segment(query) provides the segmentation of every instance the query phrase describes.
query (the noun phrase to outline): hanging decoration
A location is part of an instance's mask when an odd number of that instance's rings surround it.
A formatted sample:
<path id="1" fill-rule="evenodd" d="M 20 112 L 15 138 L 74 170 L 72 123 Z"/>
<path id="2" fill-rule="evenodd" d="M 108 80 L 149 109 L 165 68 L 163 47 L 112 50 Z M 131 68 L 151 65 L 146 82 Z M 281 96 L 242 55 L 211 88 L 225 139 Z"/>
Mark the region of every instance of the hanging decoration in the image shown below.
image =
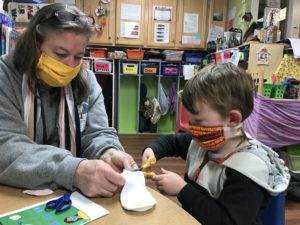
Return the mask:
<path id="1" fill-rule="evenodd" d="M 98 18 L 98 22 L 95 26 L 95 28 L 97 32 L 99 37 L 101 37 L 102 36 L 104 27 L 107 25 L 107 21 L 108 11 L 109 11 L 107 7 L 102 5 L 102 3 L 106 4 L 110 2 L 110 0 L 102 0 L 98 2 L 100 3 L 99 4 L 95 9 L 95 14 Z"/>

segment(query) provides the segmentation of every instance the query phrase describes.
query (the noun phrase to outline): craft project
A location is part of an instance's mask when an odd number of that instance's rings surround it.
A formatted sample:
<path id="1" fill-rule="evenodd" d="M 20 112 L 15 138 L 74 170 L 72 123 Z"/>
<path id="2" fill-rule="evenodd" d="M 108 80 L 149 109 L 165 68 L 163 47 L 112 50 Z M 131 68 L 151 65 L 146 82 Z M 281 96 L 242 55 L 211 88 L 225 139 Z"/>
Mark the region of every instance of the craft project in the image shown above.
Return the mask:
<path id="1" fill-rule="evenodd" d="M 57 214 L 57 209 L 53 210 L 48 210 L 46 206 L 49 202 L 58 200 L 59 198 L 53 199 L 33 205 L 14 211 L 1 215 L 0 216 L 0 224 L 7 225 L 13 224 L 28 225 L 43 224 L 60 225 L 67 224 L 80 225 L 85 224 L 105 215 L 109 213 L 107 210 L 86 198 L 78 192 L 75 192 L 70 195 L 71 201 L 70 208 L 65 209 L 58 213 Z"/>
<path id="2" fill-rule="evenodd" d="M 123 208 L 127 210 L 138 211 L 145 211 L 151 209 L 156 203 L 156 201 L 147 189 L 145 182 L 145 178 L 143 172 L 141 171 L 130 171 L 125 169 L 122 174 L 126 180 L 126 182 L 121 192 L 120 199 L 121 204 Z"/>

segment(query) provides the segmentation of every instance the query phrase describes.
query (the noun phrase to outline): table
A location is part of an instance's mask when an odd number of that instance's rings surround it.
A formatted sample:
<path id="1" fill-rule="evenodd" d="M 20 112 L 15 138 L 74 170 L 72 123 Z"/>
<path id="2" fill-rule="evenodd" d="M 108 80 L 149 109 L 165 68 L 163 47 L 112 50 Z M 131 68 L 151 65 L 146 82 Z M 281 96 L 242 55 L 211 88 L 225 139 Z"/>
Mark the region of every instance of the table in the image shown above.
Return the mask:
<path id="1" fill-rule="evenodd" d="M 168 224 L 177 225 L 187 224 L 192 225 L 199 225 L 199 222 L 196 220 L 178 205 L 158 192 L 148 187 L 148 189 L 157 202 L 154 208 L 144 212 L 125 211 L 121 206 L 119 198 L 119 193 L 117 193 L 111 198 L 89 198 L 94 202 L 109 210 L 109 214 L 94 221 L 88 224 L 94 225 L 96 224 L 119 225 L 141 224 L 164 225 Z M 65 192 L 61 190 L 55 191 L 55 193 L 50 195 L 41 197 L 31 196 L 23 193 L 21 189 L 14 188 L 0 185 L 0 214 L 15 210 L 41 202 L 61 195 Z"/>

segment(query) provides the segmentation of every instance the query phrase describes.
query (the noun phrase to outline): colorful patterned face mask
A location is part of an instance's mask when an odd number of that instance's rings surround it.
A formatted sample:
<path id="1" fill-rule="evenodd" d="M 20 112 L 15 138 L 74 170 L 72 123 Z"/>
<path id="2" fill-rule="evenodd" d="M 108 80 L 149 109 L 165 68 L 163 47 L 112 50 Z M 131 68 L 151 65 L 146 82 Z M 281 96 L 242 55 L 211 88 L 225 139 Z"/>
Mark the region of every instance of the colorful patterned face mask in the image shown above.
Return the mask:
<path id="1" fill-rule="evenodd" d="M 209 127 L 190 124 L 189 126 L 191 134 L 201 148 L 208 150 L 212 150 L 221 148 L 226 142 L 229 138 L 240 136 L 242 134 L 241 130 L 242 124 L 239 125 L 235 127 L 227 127 L 219 126 Z"/>

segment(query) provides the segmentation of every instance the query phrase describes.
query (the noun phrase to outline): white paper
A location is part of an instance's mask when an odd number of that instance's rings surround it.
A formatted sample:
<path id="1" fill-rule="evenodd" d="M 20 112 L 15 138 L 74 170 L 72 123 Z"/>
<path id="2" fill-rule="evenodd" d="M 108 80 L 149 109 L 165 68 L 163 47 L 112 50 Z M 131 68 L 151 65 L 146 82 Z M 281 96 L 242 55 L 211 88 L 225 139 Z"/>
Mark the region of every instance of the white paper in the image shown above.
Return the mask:
<path id="1" fill-rule="evenodd" d="M 154 20 L 169 21 L 173 20 L 172 19 L 172 7 L 168 6 L 159 6 L 155 5 L 157 6 L 153 6 L 153 16 Z"/>
<path id="2" fill-rule="evenodd" d="M 75 5 L 76 1 L 75 3 L 75 0 L 55 0 L 55 3 L 60 3 L 70 5 Z"/>
<path id="3" fill-rule="evenodd" d="M 196 35 L 192 36 L 188 36 L 184 35 L 182 37 L 182 44 L 200 44 L 201 42 L 201 38 L 200 38 Z"/>
<path id="4" fill-rule="evenodd" d="M 185 80 L 187 80 L 191 79 L 194 75 L 195 68 L 194 67 L 196 66 L 192 65 L 183 65 L 183 75 Z"/>
<path id="5" fill-rule="evenodd" d="M 89 217 L 89 221 L 87 222 L 90 222 L 101 217 L 106 215 L 109 214 L 108 210 L 107 210 L 101 206 L 93 202 L 82 195 L 78 192 L 73 192 L 71 196 L 72 204 L 72 205 L 80 211 L 81 211 Z M 19 213 L 25 210 L 40 206 L 45 204 L 49 201 L 54 200 L 60 197 L 62 196 L 60 196 L 55 198 L 32 205 L 16 210 L 0 215 L 0 217 L 3 217 L 9 215 L 18 217 L 17 213 Z"/>
<path id="6" fill-rule="evenodd" d="M 84 212 L 89 216 L 91 220 L 94 220 L 105 215 L 109 214 L 108 210 L 107 210 L 101 206 L 93 202 L 79 193 L 80 192 L 75 192 L 71 194 L 72 205 Z"/>
<path id="7" fill-rule="evenodd" d="M 120 36 L 125 38 L 129 38 L 138 39 L 140 38 L 140 23 L 136 22 L 121 22 Z"/>
<path id="8" fill-rule="evenodd" d="M 42 4 L 25 3 L 9 2 L 8 5 L 8 14 L 11 15 L 12 18 L 14 22 L 29 22 L 30 20 L 36 13 L 39 9 L 49 4 L 47 4 L 42 3 Z"/>
<path id="9" fill-rule="evenodd" d="M 232 63 L 237 66 L 238 66 L 239 61 L 241 56 L 241 52 L 237 51 L 239 50 L 234 50 L 233 52 L 232 50 L 232 55 L 230 60 L 231 62 Z"/>
<path id="10" fill-rule="evenodd" d="M 224 33 L 224 27 L 217 26 L 213 25 L 209 32 L 207 42 L 214 41 L 215 41 L 219 38 L 223 38 L 222 37 Z"/>
<path id="11" fill-rule="evenodd" d="M 121 20 L 129 20 L 140 21 L 141 19 L 141 5 L 137 4 L 128 4 L 122 3 L 121 6 Z"/>
<path id="12" fill-rule="evenodd" d="M 169 23 L 155 23 L 154 26 L 154 42 L 157 43 L 169 43 Z"/>
<path id="13" fill-rule="evenodd" d="M 293 50 L 294 58 L 300 58 L 300 39 L 290 38 L 289 39 Z"/>
<path id="14" fill-rule="evenodd" d="M 198 24 L 199 14 L 193 13 L 184 13 L 184 17 L 183 32 L 186 33 L 197 33 L 198 31 Z"/>
<path id="15" fill-rule="evenodd" d="M 228 15 L 228 20 L 234 19 L 236 14 L 236 7 L 234 7 L 230 9 Z"/>

